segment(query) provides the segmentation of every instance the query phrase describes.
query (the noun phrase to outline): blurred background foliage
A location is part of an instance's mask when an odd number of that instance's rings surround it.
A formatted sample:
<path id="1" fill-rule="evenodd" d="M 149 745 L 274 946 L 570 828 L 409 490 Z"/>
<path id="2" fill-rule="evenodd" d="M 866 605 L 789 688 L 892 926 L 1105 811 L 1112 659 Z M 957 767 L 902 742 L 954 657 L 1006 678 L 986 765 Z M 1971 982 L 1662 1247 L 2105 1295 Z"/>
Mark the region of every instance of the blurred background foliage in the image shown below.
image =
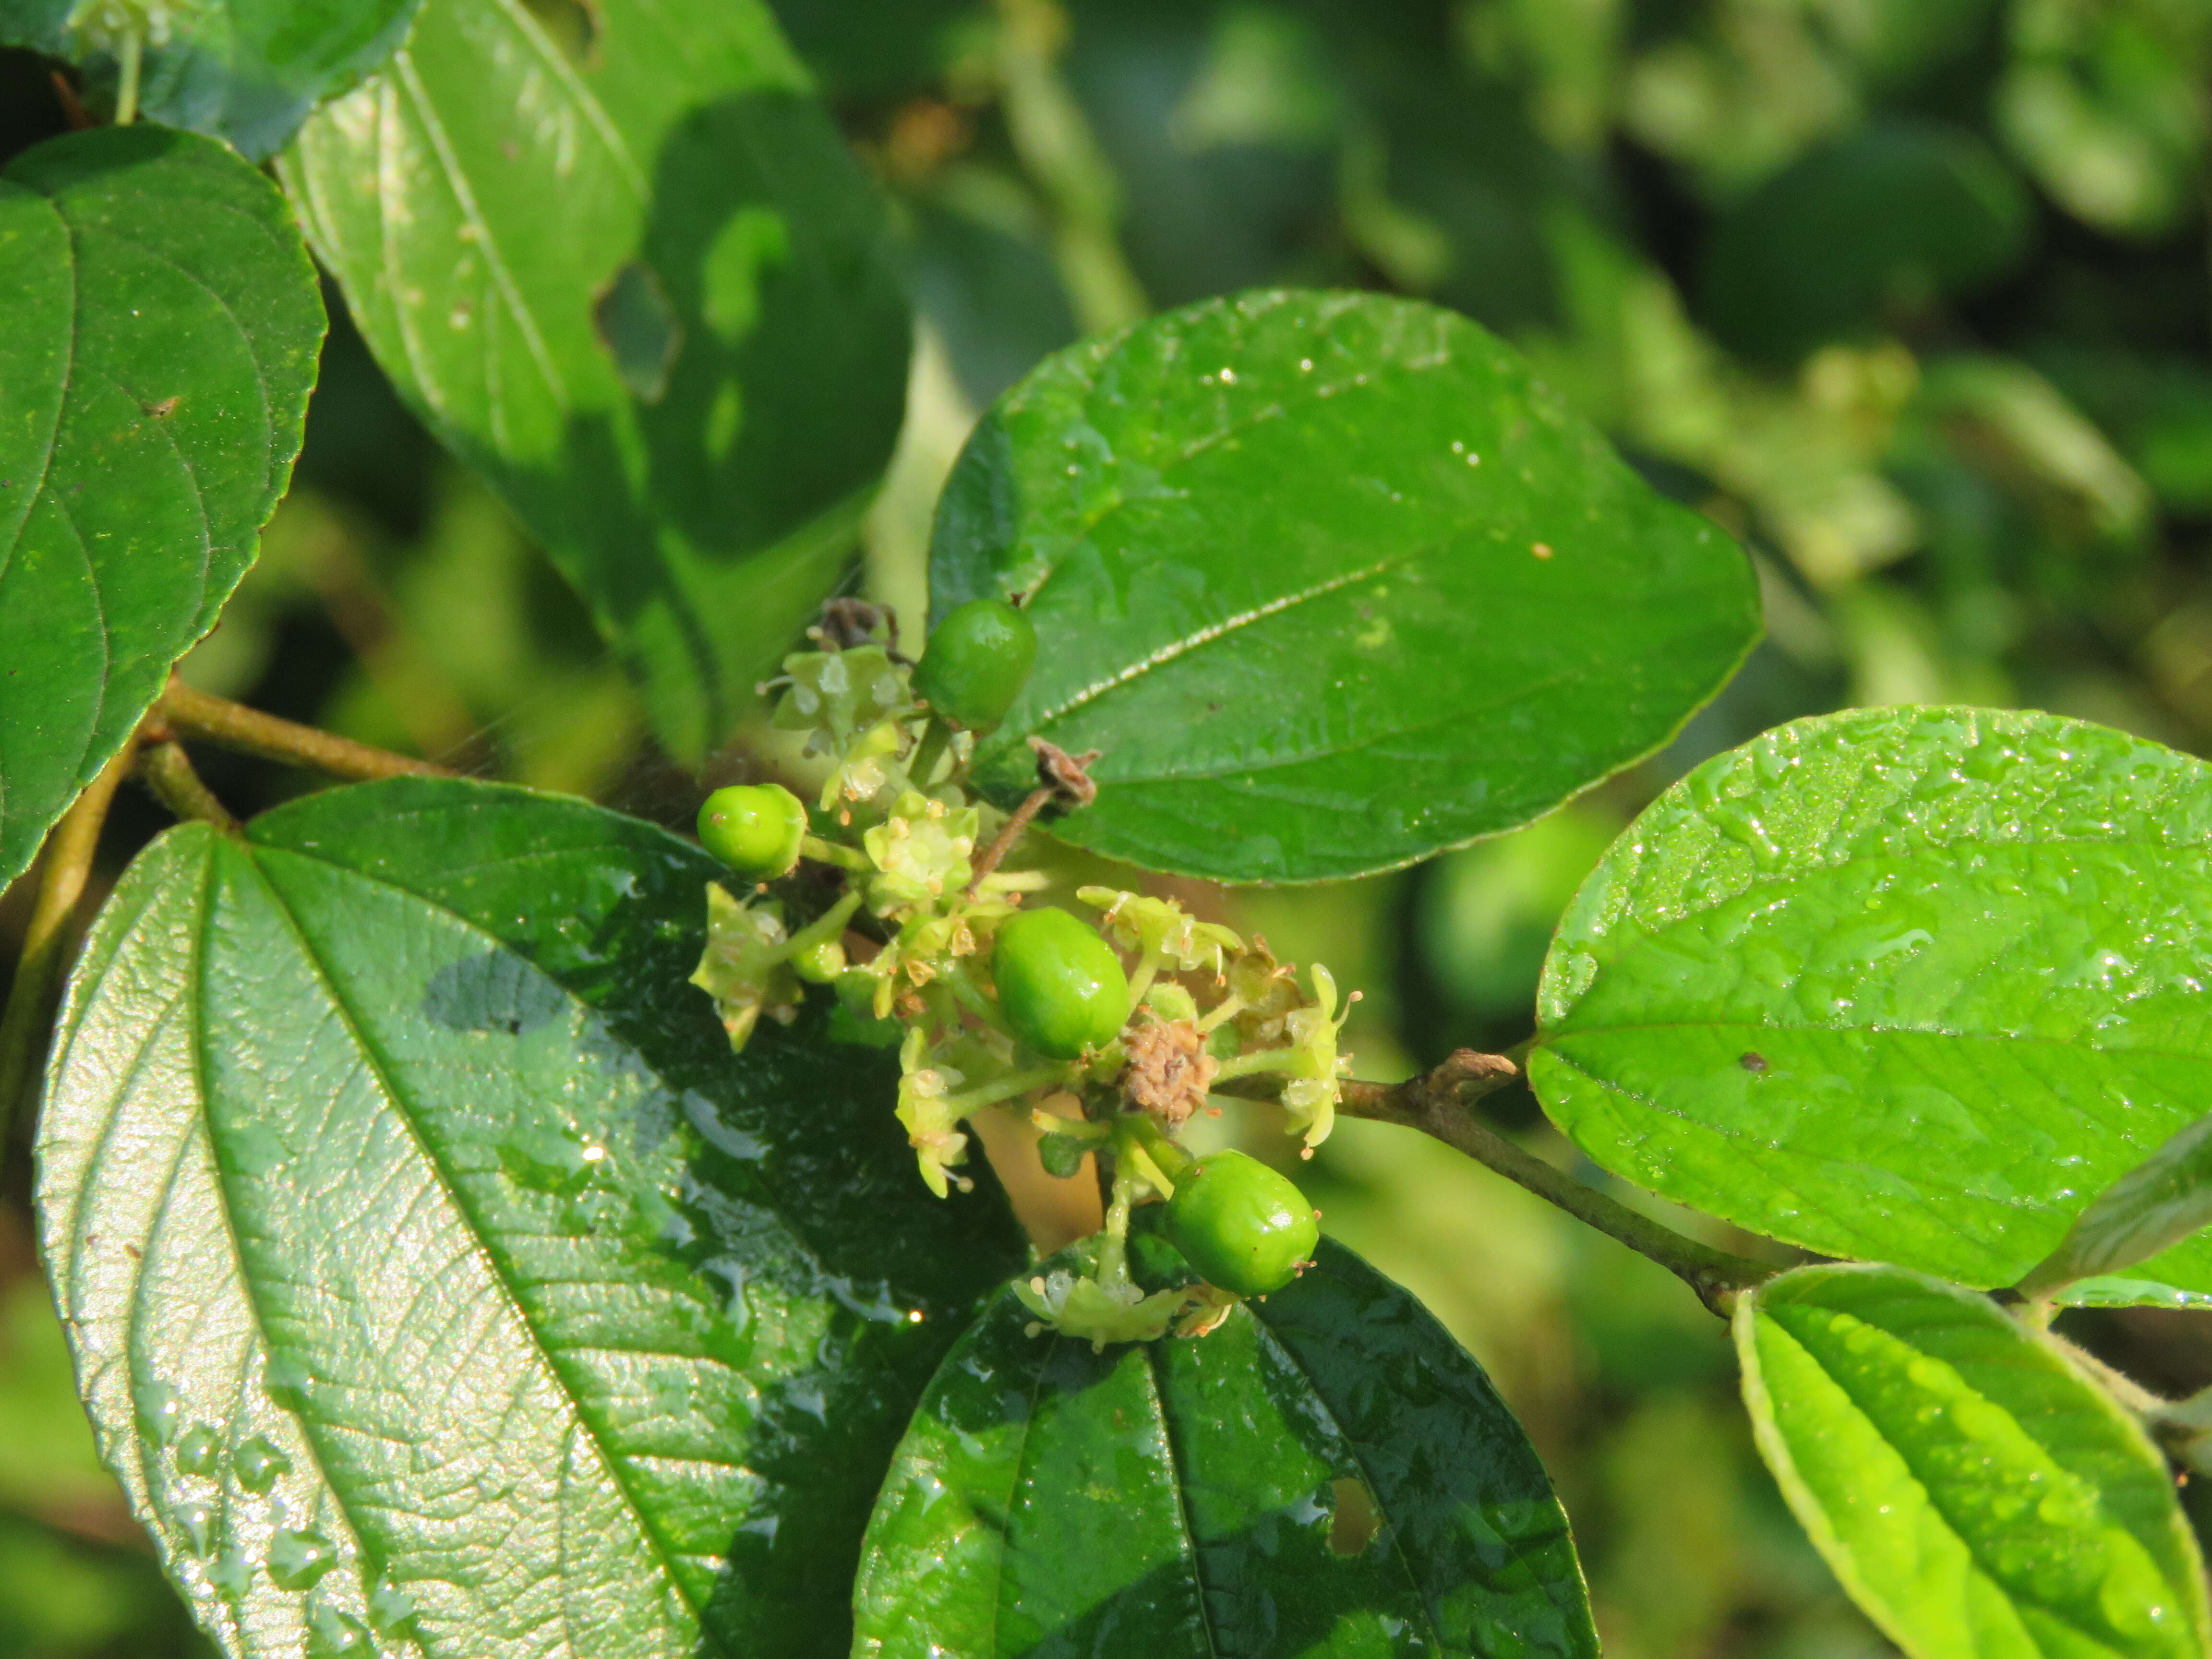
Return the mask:
<path id="1" fill-rule="evenodd" d="M 1781 720 L 1854 702 L 2018 703 L 2099 720 L 2202 753 L 2212 749 L 2212 247 L 2204 222 L 2212 100 L 2212 8 L 2201 0 L 775 0 L 848 133 L 895 204 L 921 331 L 903 436 L 853 582 L 919 624 L 934 493 L 975 414 L 1048 350 L 1158 308 L 1257 283 L 1366 286 L 1427 296 L 1511 337 L 1656 484 L 1727 526 L 1759 563 L 1770 635 L 1741 678 L 1666 754 L 1532 828 L 1399 873 L 1335 888 L 1185 895 L 1367 991 L 1352 1027 L 1362 1074 L 1393 1078 L 1465 1043 L 1499 1048 L 1527 1035 L 1535 975 L 1556 915 L 1607 842 L 1650 796 L 1696 761 Z M 1536 1437 L 1574 1514 L 1608 1648 L 1617 1659 L 1838 1659 L 1887 1648 L 1835 1589 L 1759 1468 L 1741 1416 L 1724 1330 L 1662 1273 L 1439 1148 L 1391 1129 L 1347 1122 L 1303 1176 L 1334 1231 L 1413 1289 L 1482 1359 Z M 185 670 L 202 687 L 372 741 L 683 823 L 700 786 L 651 750 L 638 705 L 574 599 L 486 489 L 440 453 L 384 384 L 331 295 L 335 325 L 295 483 L 239 598 Z M 19 1154 L 0 1227 L 0 1656 L 171 1655 L 197 1646 L 95 1463 L 32 1257 Z M 2195 1315 L 2082 1316 L 2076 1333 L 2156 1386 L 2212 1382 L 2212 1344 Z M 44 65 L 0 53 L 0 152 L 62 125 Z M 271 805 L 301 779 L 210 753 L 208 781 L 240 811 Z M 164 820 L 127 790 L 103 849 L 107 879 Z M 1498 1121 L 1564 1164 L 1572 1157 L 1523 1093 L 1492 1098 Z M 714 762 L 710 781 L 790 763 L 757 728 Z M 530 0 L 557 35 L 577 31 L 580 0 Z M 0 945 L 21 931 L 29 881 L 0 901 Z M 1224 1119 L 1215 1132 L 1273 1151 L 1261 1126 Z"/>

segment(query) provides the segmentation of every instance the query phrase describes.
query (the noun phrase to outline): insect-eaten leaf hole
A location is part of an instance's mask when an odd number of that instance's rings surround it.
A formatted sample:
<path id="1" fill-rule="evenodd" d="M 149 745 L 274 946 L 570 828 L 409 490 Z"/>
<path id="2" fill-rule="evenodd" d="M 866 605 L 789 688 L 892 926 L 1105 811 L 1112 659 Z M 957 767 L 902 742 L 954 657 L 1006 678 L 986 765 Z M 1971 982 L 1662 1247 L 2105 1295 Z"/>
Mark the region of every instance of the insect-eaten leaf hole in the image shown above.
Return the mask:
<path id="1" fill-rule="evenodd" d="M 1355 1557 L 1364 1552 L 1379 1529 L 1380 1519 L 1376 1504 L 1364 1482 L 1353 1477 L 1343 1476 L 1331 1481 L 1333 1508 L 1328 1545 L 1331 1553 L 1340 1557 Z"/>
<path id="2" fill-rule="evenodd" d="M 669 373 L 682 345 L 682 328 L 658 275 L 644 264 L 634 260 L 622 267 L 595 302 L 592 317 L 601 341 L 613 360 L 619 378 L 635 398 L 646 404 L 657 403 L 666 390 Z"/>

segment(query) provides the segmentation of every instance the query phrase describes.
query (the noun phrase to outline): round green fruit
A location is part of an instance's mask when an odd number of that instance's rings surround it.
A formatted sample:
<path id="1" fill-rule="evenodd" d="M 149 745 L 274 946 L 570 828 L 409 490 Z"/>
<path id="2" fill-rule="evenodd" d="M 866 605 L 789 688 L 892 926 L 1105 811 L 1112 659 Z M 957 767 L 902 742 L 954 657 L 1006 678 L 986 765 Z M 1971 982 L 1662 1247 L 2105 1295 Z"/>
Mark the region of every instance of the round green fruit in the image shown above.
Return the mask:
<path id="1" fill-rule="evenodd" d="M 938 714 L 953 724 L 973 731 L 995 727 L 1010 710 L 1029 678 L 1037 649 L 1035 628 L 1027 617 L 1001 599 L 988 598 L 966 602 L 948 613 L 931 635 L 914 677 L 914 687 Z"/>
<path id="2" fill-rule="evenodd" d="M 739 873 L 755 880 L 769 880 L 788 872 L 798 862 L 801 842 L 808 829 L 805 808 L 794 794 L 777 784 L 729 786 L 714 792 L 702 806 L 697 821 L 698 836 L 707 850 Z"/>
<path id="3" fill-rule="evenodd" d="M 1097 932 L 1067 911 L 1049 908 L 1019 912 L 1000 927 L 991 960 L 1001 1010 L 1015 1035 L 1039 1054 L 1071 1060 L 1115 1040 L 1130 1014 L 1130 988 L 1121 962 Z"/>
<path id="4" fill-rule="evenodd" d="M 1224 1149 L 1200 1159 L 1179 1179 L 1165 1212 L 1164 1235 L 1208 1283 L 1243 1296 L 1262 1295 L 1289 1285 L 1316 1249 L 1319 1234 L 1314 1211 L 1295 1184 L 1273 1169 L 1244 1153 Z"/>

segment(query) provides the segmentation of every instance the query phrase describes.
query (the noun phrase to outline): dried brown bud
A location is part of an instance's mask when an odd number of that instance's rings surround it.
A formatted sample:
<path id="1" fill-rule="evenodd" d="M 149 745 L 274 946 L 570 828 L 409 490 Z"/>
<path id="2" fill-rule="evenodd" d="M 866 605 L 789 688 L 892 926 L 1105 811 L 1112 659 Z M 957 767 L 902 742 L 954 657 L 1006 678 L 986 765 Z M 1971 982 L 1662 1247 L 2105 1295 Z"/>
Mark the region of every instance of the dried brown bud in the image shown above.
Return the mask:
<path id="1" fill-rule="evenodd" d="M 1043 738 L 1032 735 L 1027 740 L 1037 755 L 1037 774 L 1041 786 L 1053 790 L 1059 805 L 1075 808 L 1088 806 L 1096 799 L 1098 787 L 1087 775 L 1087 767 L 1101 757 L 1101 751 L 1092 750 L 1073 757 Z"/>
<path id="2" fill-rule="evenodd" d="M 1124 1095 L 1135 1107 L 1153 1115 L 1170 1129 L 1178 1127 L 1204 1104 L 1219 1064 L 1206 1049 L 1205 1039 L 1191 1023 L 1150 1018 L 1141 1022 L 1123 1037 L 1128 1060 L 1120 1080 Z"/>

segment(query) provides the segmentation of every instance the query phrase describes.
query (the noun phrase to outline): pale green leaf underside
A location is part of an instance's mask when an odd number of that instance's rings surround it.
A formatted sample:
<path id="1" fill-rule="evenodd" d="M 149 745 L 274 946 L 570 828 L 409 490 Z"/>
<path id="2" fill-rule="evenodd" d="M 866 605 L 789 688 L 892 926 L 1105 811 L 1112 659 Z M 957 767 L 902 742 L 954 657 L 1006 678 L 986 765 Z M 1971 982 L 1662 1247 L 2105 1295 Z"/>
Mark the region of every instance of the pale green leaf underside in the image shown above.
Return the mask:
<path id="1" fill-rule="evenodd" d="M 46 830 L 137 726 L 176 659 L 205 632 L 249 564 L 298 451 L 325 321 L 312 264 L 280 192 L 225 146 L 206 138 L 144 126 L 76 133 L 31 148 L 0 172 L 0 887 L 27 865 Z"/>
<path id="2" fill-rule="evenodd" d="M 2055 1350 L 1978 1294 L 1894 1267 L 1814 1267 L 1784 1275 L 1743 1298 L 1735 1319 L 1746 1394 L 1759 1446 L 1795 1512 L 1857 1602 L 1914 1659 L 2196 1659 L 2209 1648 L 2203 1564 L 2162 1458 L 2132 1421 Z"/>
<path id="3" fill-rule="evenodd" d="M 1545 970 L 1531 1079 L 1552 1116 L 1601 1164 L 1667 1197 L 1827 1255 L 1895 1261 L 1981 1286 L 2009 1285 L 2051 1250 L 2087 1200 L 2212 1106 L 2212 1027 L 2204 1021 L 2205 939 L 2212 936 L 2212 769 L 2196 759 L 2107 729 L 2033 713 L 1923 708 L 1852 711 L 1785 726 L 1703 766 L 1657 801 L 1618 840 L 1564 917 Z M 2135 1277 L 2212 1290 L 2212 1246 L 2200 1237 L 2164 1252 Z"/>
<path id="4" fill-rule="evenodd" d="M 986 1281 L 1020 1259 L 995 1202 L 940 1205 L 920 1190 L 890 1115 L 882 1057 L 778 1030 L 736 1063 L 706 1002 L 682 985 L 680 958 L 697 952 L 706 860 L 663 833 L 597 809 L 478 786 L 404 783 L 333 793 L 258 821 L 247 842 L 182 827 L 143 854 L 105 912 L 76 975 L 39 1141 L 43 1239 L 101 1447 L 201 1620 L 233 1655 L 297 1655 L 312 1630 L 371 1629 L 385 1651 L 404 1633 L 375 1599 L 380 1583 L 412 1604 L 414 1636 L 430 1656 L 663 1656 L 840 1653 L 861 1524 L 905 1413 Z M 319 1575 L 300 1559 L 317 1539 L 330 1558 Z"/>
<path id="5" fill-rule="evenodd" d="M 2103 1192 L 2081 1214 L 2055 1251 L 2021 1279 L 2022 1291 L 2042 1295 L 2088 1279 L 2113 1277 L 2212 1224 L 2212 1117 L 2189 1125 Z"/>
<path id="6" fill-rule="evenodd" d="M 573 58 L 520 0 L 428 0 L 400 52 L 362 88 L 319 111 L 281 161 L 282 175 L 379 362 L 447 444 L 488 476 L 551 555 L 642 683 L 657 735 L 687 760 L 721 740 L 842 566 L 866 492 L 888 457 L 902 409 L 908 330 L 876 200 L 759 0 L 605 0 L 589 8 L 589 46 Z"/>

